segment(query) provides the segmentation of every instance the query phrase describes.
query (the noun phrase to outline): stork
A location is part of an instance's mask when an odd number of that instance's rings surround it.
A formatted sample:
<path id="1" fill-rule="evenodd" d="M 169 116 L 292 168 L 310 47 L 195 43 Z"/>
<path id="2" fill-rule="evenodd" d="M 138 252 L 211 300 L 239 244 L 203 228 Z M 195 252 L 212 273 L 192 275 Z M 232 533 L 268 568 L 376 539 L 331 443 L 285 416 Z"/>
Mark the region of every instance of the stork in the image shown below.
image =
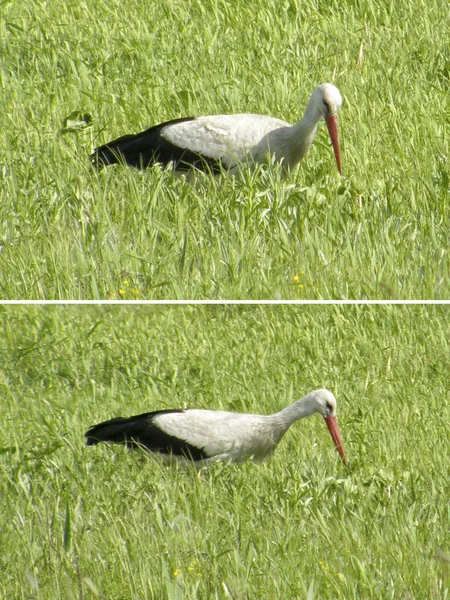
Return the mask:
<path id="1" fill-rule="evenodd" d="M 150 412 L 126 418 L 117 417 L 93 426 L 85 433 L 87 446 L 105 442 L 123 444 L 132 449 L 140 447 L 169 459 L 175 459 L 185 463 L 191 461 L 201 466 L 216 461 L 241 462 L 250 458 L 258 462 L 262 461 L 270 456 L 290 426 L 298 420 L 318 413 L 323 417 L 336 447 L 345 465 L 347 465 L 339 429 L 336 419 L 336 399 L 330 391 L 323 389 L 312 392 L 281 411 L 270 415 L 261 415 L 199 409 L 175 409 Z"/>
<path id="2" fill-rule="evenodd" d="M 338 131 L 338 113 L 342 103 L 341 93 L 333 84 L 325 83 L 316 88 L 311 96 L 303 118 L 296 126 L 273 117 L 255 114 L 235 114 L 180 118 L 162 123 L 137 134 L 125 135 L 95 149 L 90 158 L 93 165 L 98 168 L 115 163 L 122 163 L 142 169 L 157 163 L 172 166 L 176 171 L 183 172 L 191 169 L 204 170 L 217 174 L 223 169 L 235 174 L 243 163 L 256 164 L 270 161 L 281 163 L 284 172 L 292 170 L 307 153 L 315 137 L 320 119 L 325 119 L 334 152 L 338 169 L 341 174 L 341 164 Z"/>

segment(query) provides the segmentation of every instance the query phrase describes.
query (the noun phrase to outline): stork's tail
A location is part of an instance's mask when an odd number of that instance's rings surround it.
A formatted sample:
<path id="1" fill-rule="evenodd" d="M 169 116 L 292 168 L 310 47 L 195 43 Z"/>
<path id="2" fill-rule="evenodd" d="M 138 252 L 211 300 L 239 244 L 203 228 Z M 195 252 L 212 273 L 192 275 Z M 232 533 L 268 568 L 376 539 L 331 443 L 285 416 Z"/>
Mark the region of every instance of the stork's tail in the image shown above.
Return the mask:
<path id="1" fill-rule="evenodd" d="M 130 140 L 137 136 L 131 135 L 126 135 L 96 148 L 89 158 L 93 166 L 98 169 L 114 164 L 134 164 L 135 161 L 128 159 L 128 149 Z"/>
<path id="2" fill-rule="evenodd" d="M 125 444 L 129 448 L 133 448 L 145 446 L 150 449 L 160 446 L 160 434 L 158 434 L 158 429 L 153 423 L 153 419 L 159 415 L 170 413 L 178 413 L 184 411 L 177 409 L 166 409 L 157 411 L 149 412 L 133 416 L 127 418 L 119 417 L 111 419 L 90 427 L 85 434 L 86 442 L 88 446 L 95 445 L 101 442 L 106 442 L 120 444 Z"/>
<path id="3" fill-rule="evenodd" d="M 90 427 L 88 431 L 85 433 L 86 443 L 87 446 L 95 445 L 101 442 L 107 442 L 121 444 L 126 444 L 129 448 L 137 444 L 132 440 L 137 440 L 148 423 L 148 414 L 128 418 L 118 417 Z"/>

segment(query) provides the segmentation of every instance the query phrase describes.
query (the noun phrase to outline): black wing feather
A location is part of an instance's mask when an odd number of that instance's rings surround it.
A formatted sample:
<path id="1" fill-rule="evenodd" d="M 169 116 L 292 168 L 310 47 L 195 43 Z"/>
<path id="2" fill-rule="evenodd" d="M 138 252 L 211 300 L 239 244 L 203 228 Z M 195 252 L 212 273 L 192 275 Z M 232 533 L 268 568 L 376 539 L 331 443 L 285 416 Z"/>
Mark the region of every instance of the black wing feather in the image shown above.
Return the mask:
<path id="1" fill-rule="evenodd" d="M 126 164 L 141 169 L 146 168 L 157 162 L 163 165 L 173 164 L 177 170 L 186 171 L 192 168 L 207 170 L 217 173 L 222 169 L 221 161 L 200 154 L 178 146 L 168 141 L 162 134 L 163 129 L 167 126 L 182 122 L 193 121 L 196 117 L 186 117 L 165 122 L 150 128 L 140 133 L 125 135 L 97 148 L 89 158 L 95 167 L 100 168 L 116 163 Z"/>
<path id="2" fill-rule="evenodd" d="M 87 446 L 95 445 L 101 442 L 107 442 L 121 444 L 125 444 L 127 448 L 134 449 L 140 447 L 144 447 L 151 451 L 169 455 L 182 456 L 194 460 L 201 460 L 208 457 L 204 450 L 191 445 L 185 441 L 174 436 L 169 435 L 160 429 L 154 422 L 155 417 L 162 414 L 177 413 L 183 413 L 185 410 L 171 409 L 145 413 L 127 418 L 117 417 L 93 426 L 85 433 Z"/>

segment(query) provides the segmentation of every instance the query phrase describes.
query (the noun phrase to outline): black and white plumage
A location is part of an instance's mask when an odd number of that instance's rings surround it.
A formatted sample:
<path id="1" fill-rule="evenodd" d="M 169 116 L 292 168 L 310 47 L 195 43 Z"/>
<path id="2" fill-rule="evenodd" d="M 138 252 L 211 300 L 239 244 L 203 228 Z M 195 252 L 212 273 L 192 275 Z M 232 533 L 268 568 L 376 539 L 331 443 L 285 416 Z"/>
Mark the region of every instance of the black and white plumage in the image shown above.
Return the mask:
<path id="1" fill-rule="evenodd" d="M 94 166 L 101 167 L 116 163 L 121 163 L 140 168 L 146 168 L 155 163 L 172 166 L 178 171 L 186 171 L 193 168 L 217 173 L 224 169 L 234 174 L 242 163 L 259 164 L 270 160 L 281 163 L 286 171 L 292 170 L 307 153 L 315 137 L 320 120 L 325 118 L 335 155 L 338 169 L 341 174 L 341 166 L 337 118 L 342 102 L 341 94 L 334 85 L 325 83 L 315 89 L 311 96 L 303 118 L 298 124 L 292 125 L 275 117 L 253 114 L 240 114 L 191 117 L 172 120 L 152 127 L 140 133 L 123 136 L 97 148 L 90 157 Z"/>
<path id="2" fill-rule="evenodd" d="M 298 420 L 318 413 L 324 418 L 335 445 L 344 463 L 347 464 L 336 419 L 336 399 L 330 391 L 321 389 L 313 392 L 277 413 L 270 415 L 260 415 L 198 409 L 162 410 L 125 418 L 118 417 L 93 426 L 85 433 L 87 445 L 95 445 L 101 442 L 124 444 L 129 448 L 141 447 L 168 458 L 175 458 L 182 462 L 193 461 L 201 465 L 217 461 L 240 462 L 250 458 L 256 461 L 261 461 L 270 456 L 283 436 L 292 424 Z"/>

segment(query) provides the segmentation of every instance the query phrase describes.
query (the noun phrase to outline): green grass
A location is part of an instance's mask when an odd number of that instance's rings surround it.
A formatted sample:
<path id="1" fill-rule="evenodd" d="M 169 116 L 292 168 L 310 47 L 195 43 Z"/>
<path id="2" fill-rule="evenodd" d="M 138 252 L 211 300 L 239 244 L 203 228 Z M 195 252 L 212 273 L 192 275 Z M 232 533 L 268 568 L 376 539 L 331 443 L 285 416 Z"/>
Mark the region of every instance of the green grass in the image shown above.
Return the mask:
<path id="1" fill-rule="evenodd" d="M 449 137 L 450 46 L 448 40 L 449 5 L 444 0 L 420 0 L 337 2 L 278 0 L 252 2 L 215 0 L 184 1 L 120 2 L 8 2 L 2 4 L 0 17 L 2 110 L 0 116 L 0 270 L 0 298 L 125 298 L 134 299 L 173 298 L 449 298 Z M 345 99 L 340 121 L 345 178 L 339 178 L 324 127 L 300 170 L 285 180 L 271 167 L 234 179 L 205 177 L 192 186 L 157 168 L 143 174 L 120 166 L 95 174 L 86 160 L 93 147 L 122 134 L 136 132 L 163 120 L 181 116 L 229 112 L 269 113 L 295 123 L 315 86 L 325 81 L 337 83 Z M 77 133 L 60 133 L 67 116 L 78 110 L 93 116 L 93 127 Z"/>
<path id="2" fill-rule="evenodd" d="M 121 600 L 168 599 L 385 599 L 448 600 L 450 576 L 445 559 L 450 554 L 449 483 L 450 446 L 448 435 L 450 412 L 448 385 L 450 346 L 450 316 L 446 307 L 416 306 L 213 307 L 28 306 L 0 308 L 0 437 L 0 570 L 0 597 L 17 599 L 94 598 Z M 275 411 L 317 387 L 327 387 L 337 395 L 339 419 L 350 467 L 344 469 L 319 416 L 294 425 L 268 464 L 215 465 L 200 474 L 169 467 L 114 446 L 84 447 L 83 434 L 89 425 L 106 418 L 166 407 L 191 406 L 266 413 Z"/>

